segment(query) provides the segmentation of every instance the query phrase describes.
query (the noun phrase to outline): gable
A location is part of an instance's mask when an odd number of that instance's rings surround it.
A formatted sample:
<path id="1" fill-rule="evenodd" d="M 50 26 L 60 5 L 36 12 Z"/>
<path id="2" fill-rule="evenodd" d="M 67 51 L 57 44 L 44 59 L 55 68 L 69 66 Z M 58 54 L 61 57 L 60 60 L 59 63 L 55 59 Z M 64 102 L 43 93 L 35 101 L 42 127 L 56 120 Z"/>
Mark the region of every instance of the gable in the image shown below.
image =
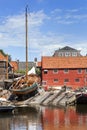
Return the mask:
<path id="1" fill-rule="evenodd" d="M 11 61 L 10 64 L 14 69 L 14 71 L 18 70 L 18 63 L 15 61 Z"/>
<path id="2" fill-rule="evenodd" d="M 0 52 L 0 60 L 7 60 L 7 57 L 5 56 Z"/>
<path id="3" fill-rule="evenodd" d="M 75 49 L 68 46 L 66 46 L 58 50 L 61 51 L 74 51 L 78 52 L 79 51 Z"/>

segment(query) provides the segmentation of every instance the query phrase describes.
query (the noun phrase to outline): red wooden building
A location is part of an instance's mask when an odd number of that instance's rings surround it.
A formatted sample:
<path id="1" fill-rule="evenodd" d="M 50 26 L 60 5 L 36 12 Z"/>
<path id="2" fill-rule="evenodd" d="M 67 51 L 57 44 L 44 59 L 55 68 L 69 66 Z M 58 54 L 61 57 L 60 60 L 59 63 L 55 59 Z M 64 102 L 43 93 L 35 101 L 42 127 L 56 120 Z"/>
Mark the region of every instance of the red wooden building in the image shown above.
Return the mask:
<path id="1" fill-rule="evenodd" d="M 42 78 L 42 83 L 43 87 L 53 87 L 64 86 L 64 85 L 74 88 L 82 87 L 87 86 L 87 56 L 73 57 L 51 57 L 43 56 L 41 62 Z"/>

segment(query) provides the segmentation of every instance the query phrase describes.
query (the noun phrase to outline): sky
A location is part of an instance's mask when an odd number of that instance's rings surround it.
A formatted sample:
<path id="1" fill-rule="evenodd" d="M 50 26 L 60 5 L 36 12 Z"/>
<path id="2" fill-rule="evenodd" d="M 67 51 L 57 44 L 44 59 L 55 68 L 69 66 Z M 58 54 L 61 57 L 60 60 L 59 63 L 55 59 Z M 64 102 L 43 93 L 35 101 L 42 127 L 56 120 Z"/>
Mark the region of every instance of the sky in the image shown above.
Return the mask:
<path id="1" fill-rule="evenodd" d="M 13 61 L 17 60 L 21 61 L 25 61 L 26 60 L 25 51 L 26 51 L 25 46 L 26 45 L 25 40 L 25 9 L 28 4 L 28 61 L 34 61 L 35 57 L 39 61 L 40 61 L 42 56 L 52 56 L 55 51 L 56 50 L 63 47 L 68 46 L 76 49 L 81 51 L 81 53 L 84 57 L 87 53 L 87 0 L 0 0 L 0 49 L 2 49 L 6 54 L 10 55 Z"/>

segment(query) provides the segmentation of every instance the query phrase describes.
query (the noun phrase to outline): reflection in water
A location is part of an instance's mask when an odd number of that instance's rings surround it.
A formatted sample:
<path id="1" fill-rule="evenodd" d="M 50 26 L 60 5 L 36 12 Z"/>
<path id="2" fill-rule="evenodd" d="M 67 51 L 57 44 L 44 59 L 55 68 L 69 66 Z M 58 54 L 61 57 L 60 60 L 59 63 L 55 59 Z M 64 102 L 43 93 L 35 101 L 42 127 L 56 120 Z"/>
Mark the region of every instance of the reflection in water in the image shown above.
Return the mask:
<path id="1" fill-rule="evenodd" d="M 76 106 L 76 113 L 80 114 L 84 115 L 83 114 L 87 115 L 87 105 L 83 104 L 85 105 L 80 105 L 80 104 Z"/>
<path id="2" fill-rule="evenodd" d="M 27 108 L 18 108 L 15 112 L 14 114 L 8 113 L 9 114 L 4 113 L 0 114 L 0 130 L 42 130 L 42 128 L 40 120 L 40 111 L 37 110 L 37 109 L 29 107 L 25 107 Z"/>
<path id="3" fill-rule="evenodd" d="M 72 107 L 72 106 L 65 109 L 61 109 L 55 108 L 56 109 L 49 108 L 45 108 L 42 115 L 43 115 L 43 126 L 44 130 L 71 130 L 69 129 L 76 130 L 84 130 L 82 129 L 86 130 L 87 128 L 87 106 L 75 106 L 77 107 L 73 106 L 75 107 Z M 83 108 L 83 111 L 79 111 L 79 107 L 81 110 L 81 107 Z M 84 110 L 85 110 L 85 115 L 83 114 Z"/>
<path id="4" fill-rule="evenodd" d="M 7 113 L 0 114 L 0 130 L 84 130 L 82 129 L 87 130 L 87 105 L 81 106 L 83 105 L 80 105 L 76 106 L 71 106 L 67 108 L 61 108 L 45 107 L 41 107 L 40 110 L 38 110 L 34 108 L 28 107 L 24 108 L 20 108 L 16 110 L 15 114 L 5 114 Z"/>

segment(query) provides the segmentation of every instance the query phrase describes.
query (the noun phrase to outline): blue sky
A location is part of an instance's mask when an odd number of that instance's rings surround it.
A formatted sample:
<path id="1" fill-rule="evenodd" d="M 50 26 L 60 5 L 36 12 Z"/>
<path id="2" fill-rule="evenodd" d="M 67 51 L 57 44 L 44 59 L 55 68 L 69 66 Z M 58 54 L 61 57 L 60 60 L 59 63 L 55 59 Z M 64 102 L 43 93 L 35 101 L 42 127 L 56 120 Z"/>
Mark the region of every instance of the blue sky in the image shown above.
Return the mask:
<path id="1" fill-rule="evenodd" d="M 33 61 L 36 56 L 39 62 L 41 60 L 41 56 L 49 56 L 53 55 L 54 51 L 65 46 L 69 46 L 74 48 L 80 50 L 82 55 L 86 55 L 87 53 L 87 0 L 0 0 L 0 46 L 3 51 L 8 54 L 12 56 L 12 60 L 16 60 L 25 61 L 25 8 L 27 4 L 29 8 L 28 14 L 29 12 L 28 19 L 28 53 L 29 61 Z"/>

